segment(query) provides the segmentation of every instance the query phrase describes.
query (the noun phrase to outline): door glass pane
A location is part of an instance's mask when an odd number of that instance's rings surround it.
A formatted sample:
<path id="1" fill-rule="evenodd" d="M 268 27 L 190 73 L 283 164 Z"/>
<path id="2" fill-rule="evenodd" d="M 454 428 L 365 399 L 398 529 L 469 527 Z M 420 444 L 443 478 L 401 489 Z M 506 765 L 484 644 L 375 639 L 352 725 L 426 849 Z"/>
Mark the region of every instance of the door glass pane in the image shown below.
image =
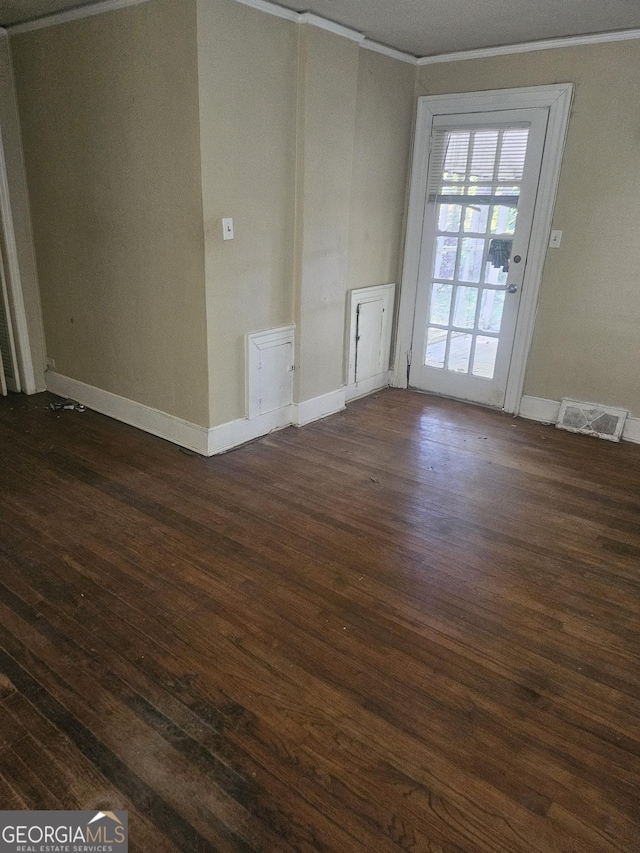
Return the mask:
<path id="1" fill-rule="evenodd" d="M 459 332 L 451 332 L 451 337 L 447 369 L 454 372 L 467 373 L 469 365 L 469 360 L 473 335 Z"/>
<path id="2" fill-rule="evenodd" d="M 473 328 L 475 320 L 476 308 L 478 293 L 478 289 L 474 287 L 466 287 L 458 286 L 456 294 L 454 313 L 452 325 L 465 328 Z"/>
<path id="3" fill-rule="evenodd" d="M 434 277 L 448 280 L 452 280 L 454 277 L 456 256 L 458 244 L 458 238 L 450 237 L 441 237 L 437 237 L 436 256 L 434 273 Z"/>
<path id="4" fill-rule="evenodd" d="M 449 325 L 451 299 L 453 287 L 450 285 L 439 283 L 433 283 L 432 288 L 430 311 L 430 322 L 443 325 Z"/>
<path id="5" fill-rule="evenodd" d="M 493 193 L 492 187 L 489 185 L 479 185 L 471 184 L 467 189 L 467 194 L 473 196 L 481 196 L 492 195 Z"/>
<path id="6" fill-rule="evenodd" d="M 529 128 L 515 128 L 504 130 L 497 177 L 499 181 L 522 182 Z"/>
<path id="7" fill-rule="evenodd" d="M 498 343 L 498 337 L 479 336 L 476 339 L 476 345 L 474 357 L 474 362 L 472 371 L 473 375 L 482 377 L 493 380 Z"/>
<path id="8" fill-rule="evenodd" d="M 442 204 L 440 207 L 438 230 L 448 232 L 459 232 L 462 208 L 460 205 L 446 204 Z"/>
<path id="9" fill-rule="evenodd" d="M 496 205 L 492 207 L 491 220 L 491 227 L 490 229 L 492 234 L 513 234 L 515 231 L 515 227 L 517 216 L 517 208 L 503 205 Z"/>
<path id="10" fill-rule="evenodd" d="M 494 267 L 491 262 L 487 262 L 485 270 L 484 282 L 488 284 L 500 286 L 505 286 L 507 282 L 508 273 L 503 271 L 501 267 Z"/>
<path id="11" fill-rule="evenodd" d="M 484 250 L 485 240 L 477 238 L 470 238 L 466 237 L 462 239 L 462 246 L 460 264 L 458 279 L 462 281 L 471 282 L 479 282 Z"/>
<path id="12" fill-rule="evenodd" d="M 467 165 L 470 136 L 470 131 L 459 131 L 450 133 L 447 143 L 447 148 L 444 165 L 443 176 L 446 180 L 464 180 Z"/>
<path id="13" fill-rule="evenodd" d="M 443 368 L 446 345 L 447 334 L 446 330 L 434 328 L 429 328 L 427 335 L 427 342 L 425 364 L 430 367 Z"/>
<path id="14" fill-rule="evenodd" d="M 505 186 L 498 186 L 495 190 L 495 196 L 514 196 L 519 197 L 519 193 L 520 189 L 518 185 L 509 185 Z"/>
<path id="15" fill-rule="evenodd" d="M 478 327 L 481 331 L 490 331 L 499 333 L 501 326 L 501 322 L 504 305 L 505 292 L 497 290 L 484 290 L 482 296 Z"/>
<path id="16" fill-rule="evenodd" d="M 482 181 L 492 181 L 494 177 L 494 166 L 499 134 L 499 130 L 488 130 L 484 131 L 475 131 L 474 136 L 470 168 L 471 180 Z"/>
<path id="17" fill-rule="evenodd" d="M 465 232 L 486 233 L 489 205 L 470 205 L 465 208 L 464 229 Z"/>

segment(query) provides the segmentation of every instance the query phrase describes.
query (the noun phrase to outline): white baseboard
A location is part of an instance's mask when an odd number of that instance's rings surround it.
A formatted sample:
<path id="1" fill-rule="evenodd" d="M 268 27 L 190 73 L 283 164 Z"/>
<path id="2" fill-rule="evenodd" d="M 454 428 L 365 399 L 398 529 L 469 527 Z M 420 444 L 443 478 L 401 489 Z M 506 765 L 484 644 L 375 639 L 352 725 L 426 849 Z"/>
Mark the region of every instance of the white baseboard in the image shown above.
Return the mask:
<path id="1" fill-rule="evenodd" d="M 208 450 L 208 431 L 206 427 L 194 424 L 145 405 L 48 370 L 45 376 L 47 390 L 62 397 L 76 400 L 91 409 L 206 456 Z"/>
<path id="2" fill-rule="evenodd" d="M 281 428 L 292 425 L 293 413 L 293 406 L 286 406 L 279 409 L 259 415 L 251 419 L 244 418 L 225 423 L 209 429 L 207 455 L 215 455 L 226 451 Z"/>
<path id="3" fill-rule="evenodd" d="M 291 425 L 302 426 L 345 409 L 345 393 L 343 388 L 298 404 L 294 404 L 251 418 L 238 419 L 209 429 L 208 455 L 215 455 L 243 444 L 274 431 Z"/>
<path id="4" fill-rule="evenodd" d="M 519 415 L 525 418 L 544 423 L 548 423 L 555 424 L 560 408 L 560 402 L 542 398 L 524 395 L 521 400 Z M 627 417 L 622 435 L 622 439 L 634 443 L 640 443 L 640 418 L 631 417 Z"/>
<path id="5" fill-rule="evenodd" d="M 351 384 L 346 387 L 346 401 L 348 402 L 358 398 L 382 389 L 388 387 L 390 383 L 389 371 L 385 371 L 367 379 Z"/>
<path id="6" fill-rule="evenodd" d="M 634 443 L 640 443 L 640 418 L 631 417 L 627 417 L 623 428 L 622 439 Z"/>
<path id="7" fill-rule="evenodd" d="M 47 390 L 62 397 L 76 400 L 91 409 L 205 456 L 218 454 L 276 430 L 291 425 L 301 426 L 332 414 L 345 408 L 345 392 L 344 388 L 298 404 L 292 404 L 250 419 L 242 418 L 207 429 L 145 405 L 48 370 L 45 376 Z"/>
<path id="8" fill-rule="evenodd" d="M 560 408 L 560 402 L 542 398 L 524 395 L 521 399 L 519 412 L 517 413 L 522 417 L 544 423 L 548 423 L 555 424 Z"/>
<path id="9" fill-rule="evenodd" d="M 343 410 L 346 402 L 345 395 L 345 387 L 336 390 L 320 396 L 297 404 L 293 404 L 294 415 L 293 422 L 296 426 L 302 426 L 330 415 Z"/>

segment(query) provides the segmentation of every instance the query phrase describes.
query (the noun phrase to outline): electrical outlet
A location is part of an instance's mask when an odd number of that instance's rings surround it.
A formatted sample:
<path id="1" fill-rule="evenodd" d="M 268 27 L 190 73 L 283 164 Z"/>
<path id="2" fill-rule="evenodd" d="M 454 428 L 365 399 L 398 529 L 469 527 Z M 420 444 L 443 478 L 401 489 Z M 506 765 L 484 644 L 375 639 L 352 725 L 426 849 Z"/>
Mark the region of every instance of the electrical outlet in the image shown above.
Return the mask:
<path id="1" fill-rule="evenodd" d="M 563 232 L 560 230 L 552 230 L 550 235 L 549 248 L 556 248 L 560 247 Z"/>

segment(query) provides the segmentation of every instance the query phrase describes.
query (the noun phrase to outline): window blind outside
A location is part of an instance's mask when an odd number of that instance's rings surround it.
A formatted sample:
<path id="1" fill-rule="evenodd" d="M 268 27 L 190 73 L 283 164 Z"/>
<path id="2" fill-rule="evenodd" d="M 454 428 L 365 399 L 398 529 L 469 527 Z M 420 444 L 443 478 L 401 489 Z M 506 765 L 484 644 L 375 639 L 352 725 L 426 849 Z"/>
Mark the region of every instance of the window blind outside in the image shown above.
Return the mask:
<path id="1" fill-rule="evenodd" d="M 517 207 L 524 169 L 529 130 L 528 124 L 517 126 L 475 129 L 435 129 L 432 135 L 427 197 L 429 203 L 452 204 L 499 204 L 504 206 Z"/>

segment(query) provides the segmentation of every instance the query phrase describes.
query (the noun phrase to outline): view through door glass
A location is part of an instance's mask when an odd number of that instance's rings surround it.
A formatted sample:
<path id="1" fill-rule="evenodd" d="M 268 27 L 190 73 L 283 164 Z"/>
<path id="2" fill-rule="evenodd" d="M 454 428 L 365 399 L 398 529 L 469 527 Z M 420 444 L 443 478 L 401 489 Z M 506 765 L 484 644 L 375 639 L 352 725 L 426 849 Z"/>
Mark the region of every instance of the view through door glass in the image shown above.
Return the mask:
<path id="1" fill-rule="evenodd" d="M 436 226 L 425 360 L 425 365 L 449 371 L 493 379 L 505 300 L 505 291 L 517 218 L 529 127 L 515 128 L 443 131 L 443 160 L 436 193 Z"/>

